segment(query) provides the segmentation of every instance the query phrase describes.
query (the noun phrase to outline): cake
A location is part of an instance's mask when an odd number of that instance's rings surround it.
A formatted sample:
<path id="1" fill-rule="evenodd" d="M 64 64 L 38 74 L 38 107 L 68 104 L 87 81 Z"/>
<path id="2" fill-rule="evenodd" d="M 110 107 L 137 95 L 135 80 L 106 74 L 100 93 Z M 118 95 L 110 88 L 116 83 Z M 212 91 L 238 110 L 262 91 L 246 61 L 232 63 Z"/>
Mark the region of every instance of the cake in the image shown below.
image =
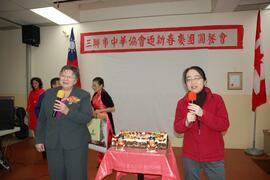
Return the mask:
<path id="1" fill-rule="evenodd" d="M 116 146 L 117 142 L 117 140 L 120 136 L 125 141 L 125 145 L 126 147 L 145 148 L 147 147 L 147 142 L 148 142 L 150 137 L 154 137 L 157 144 L 157 149 L 167 149 L 168 145 L 168 137 L 167 133 L 163 132 L 139 132 L 133 131 L 121 130 L 112 140 L 112 146 Z"/>

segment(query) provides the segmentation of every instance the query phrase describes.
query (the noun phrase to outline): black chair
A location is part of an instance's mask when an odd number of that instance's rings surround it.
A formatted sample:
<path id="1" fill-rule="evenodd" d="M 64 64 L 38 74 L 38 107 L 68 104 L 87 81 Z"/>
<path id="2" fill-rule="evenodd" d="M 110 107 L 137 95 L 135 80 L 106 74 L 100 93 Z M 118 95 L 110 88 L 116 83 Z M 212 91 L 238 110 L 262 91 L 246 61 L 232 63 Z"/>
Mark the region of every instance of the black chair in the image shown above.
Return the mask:
<path id="1" fill-rule="evenodd" d="M 26 112 L 24 108 L 22 107 L 16 107 L 16 120 L 15 125 L 19 127 L 20 127 L 20 131 L 16 132 L 15 133 L 16 137 L 19 139 L 24 139 L 28 137 L 29 135 L 29 130 L 28 126 L 24 123 L 25 115 L 26 117 Z"/>
<path id="2" fill-rule="evenodd" d="M 5 130 L 12 129 L 14 128 L 15 116 L 14 99 L 14 97 L 10 96 L 0 96 L 0 130 Z"/>

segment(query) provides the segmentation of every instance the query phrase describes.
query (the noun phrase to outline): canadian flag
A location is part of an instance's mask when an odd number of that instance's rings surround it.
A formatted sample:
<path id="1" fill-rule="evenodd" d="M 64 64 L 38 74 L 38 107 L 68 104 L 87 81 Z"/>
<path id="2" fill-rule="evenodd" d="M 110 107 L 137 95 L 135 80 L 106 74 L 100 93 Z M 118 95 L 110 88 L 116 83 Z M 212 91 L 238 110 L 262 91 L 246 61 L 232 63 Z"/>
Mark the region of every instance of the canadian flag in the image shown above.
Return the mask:
<path id="1" fill-rule="evenodd" d="M 263 60 L 264 55 L 262 51 L 261 39 L 260 32 L 261 34 L 260 16 L 260 12 L 259 10 L 257 17 L 257 26 L 256 30 L 255 47 L 254 69 L 253 85 L 252 100 L 252 111 L 254 111 L 255 112 L 257 107 L 267 102 L 266 95 L 265 76 L 265 74 Z"/>

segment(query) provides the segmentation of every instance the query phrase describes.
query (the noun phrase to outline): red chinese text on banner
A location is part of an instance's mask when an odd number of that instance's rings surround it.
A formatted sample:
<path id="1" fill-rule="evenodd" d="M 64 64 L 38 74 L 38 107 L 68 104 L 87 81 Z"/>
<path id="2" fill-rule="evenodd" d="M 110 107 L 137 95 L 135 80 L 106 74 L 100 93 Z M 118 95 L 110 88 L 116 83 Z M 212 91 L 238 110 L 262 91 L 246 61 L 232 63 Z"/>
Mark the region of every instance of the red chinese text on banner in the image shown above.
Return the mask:
<path id="1" fill-rule="evenodd" d="M 257 24 L 255 42 L 255 48 L 254 67 L 253 87 L 252 98 L 252 111 L 256 111 L 256 108 L 261 105 L 265 103 L 266 103 L 267 99 L 266 100 L 266 95 L 265 76 L 263 59 L 264 55 L 262 51 L 261 39 L 260 32 L 261 34 L 260 17 L 260 10 L 258 13 L 257 20 Z"/>
<path id="2" fill-rule="evenodd" d="M 70 40 L 70 45 L 68 53 L 67 64 L 68 65 L 72 65 L 79 68 L 78 65 L 78 60 L 77 56 L 76 47 L 74 35 L 73 28 L 71 29 Z M 81 86 L 80 78 L 78 78 L 76 86 L 78 87 L 82 87 Z"/>
<path id="3" fill-rule="evenodd" d="M 199 26 L 185 27 L 163 28 L 141 29 L 95 32 L 81 33 L 81 53 L 94 53 L 117 52 L 144 51 L 176 50 L 195 49 L 243 49 L 243 25 L 214 25 L 212 26 Z"/>

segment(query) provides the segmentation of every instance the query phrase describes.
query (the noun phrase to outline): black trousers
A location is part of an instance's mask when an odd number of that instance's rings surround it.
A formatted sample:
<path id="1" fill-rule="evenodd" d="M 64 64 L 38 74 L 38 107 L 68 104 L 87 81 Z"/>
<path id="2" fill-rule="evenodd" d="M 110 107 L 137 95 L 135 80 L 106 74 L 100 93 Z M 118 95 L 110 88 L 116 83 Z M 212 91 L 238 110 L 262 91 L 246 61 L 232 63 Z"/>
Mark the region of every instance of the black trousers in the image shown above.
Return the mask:
<path id="1" fill-rule="evenodd" d="M 84 146 L 75 149 L 67 150 L 63 149 L 59 143 L 55 149 L 51 149 L 47 147 L 46 148 L 47 157 L 48 163 L 49 175 L 51 180 L 87 180 L 87 159 L 88 143 Z"/>

